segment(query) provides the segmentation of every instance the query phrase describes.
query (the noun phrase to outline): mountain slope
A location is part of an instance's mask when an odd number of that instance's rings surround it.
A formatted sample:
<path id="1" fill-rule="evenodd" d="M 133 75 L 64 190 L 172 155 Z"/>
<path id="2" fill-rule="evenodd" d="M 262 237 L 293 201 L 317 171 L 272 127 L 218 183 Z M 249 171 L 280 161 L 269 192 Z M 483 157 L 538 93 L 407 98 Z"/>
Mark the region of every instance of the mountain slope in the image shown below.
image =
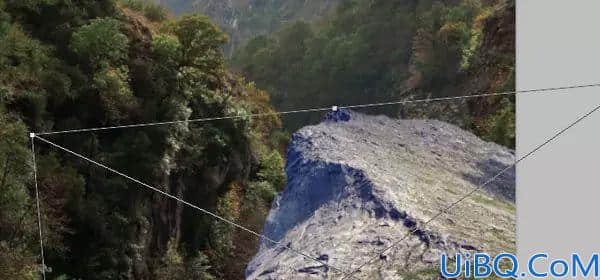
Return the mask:
<path id="1" fill-rule="evenodd" d="M 483 141 L 472 134 L 452 125 L 437 121 L 409 120 L 394 120 L 381 116 L 368 116 L 352 112 L 339 111 L 331 114 L 320 124 L 303 128 L 294 135 L 288 151 L 286 169 L 289 184 L 275 201 L 267 219 L 263 232 L 267 236 L 318 258 L 340 269 L 354 269 L 372 257 L 374 252 L 388 246 L 410 231 L 416 230 L 414 234 L 357 274 L 358 279 L 396 279 L 411 273 L 435 273 L 440 253 L 483 251 L 493 254 L 503 251 L 515 251 L 514 168 L 483 189 L 454 207 L 449 213 L 425 225 L 424 222 L 514 161 L 514 152 L 496 144 Z M 339 279 L 339 274 L 315 261 L 309 261 L 291 252 L 280 249 L 262 241 L 260 250 L 247 268 L 247 279 Z"/>
<path id="2" fill-rule="evenodd" d="M 226 36 L 204 16 L 188 15 L 172 20 L 160 15 L 161 10 L 149 6 L 141 7 L 110 0 L 84 0 L 28 1 L 0 0 L 0 279 L 39 279 L 39 246 L 33 173 L 28 132 L 50 131 L 263 113 L 273 113 L 267 94 L 226 70 L 221 48 Z M 238 279 L 243 277 L 245 265 L 258 246 L 258 240 L 246 232 L 232 228 L 198 211 L 50 146 L 37 140 L 36 153 L 47 279 Z M 49 140 L 157 188 L 259 232 L 275 192 L 284 186 L 283 162 L 278 151 L 279 143 L 270 141 L 270 136 L 280 125 L 280 120 L 273 116 L 259 119 L 234 119 L 200 123 L 181 122 L 176 124 L 117 129 L 45 136 Z"/>
<path id="3" fill-rule="evenodd" d="M 246 40 L 258 35 L 268 34 L 276 30 L 285 23 L 299 20 L 310 21 L 317 19 L 329 12 L 343 0 L 305 0 L 301 1 L 295 0 L 157 0 L 158 2 L 167 7 L 176 13 L 195 12 L 207 15 L 227 33 L 230 37 L 230 41 L 226 48 L 226 52 L 230 54 L 236 48 L 242 45 Z"/>
<path id="4" fill-rule="evenodd" d="M 231 60 L 233 67 L 271 93 L 274 106 L 280 111 L 336 105 L 347 105 L 467 95 L 488 92 L 508 91 L 514 89 L 514 1 L 508 0 L 485 1 L 481 0 L 442 1 L 436 0 L 377 0 L 369 1 L 351 0 L 340 3 L 334 12 L 314 23 L 298 22 L 286 25 L 271 35 L 254 38 L 236 52 Z M 441 119 L 467 129 L 484 138 L 514 148 L 514 99 L 506 97 L 474 98 L 468 101 L 419 104 L 412 106 L 387 106 L 379 108 L 366 108 L 363 112 L 385 114 L 392 117 Z M 286 127 L 292 132 L 310 122 L 318 122 L 319 114 L 307 114 L 286 121 Z"/>

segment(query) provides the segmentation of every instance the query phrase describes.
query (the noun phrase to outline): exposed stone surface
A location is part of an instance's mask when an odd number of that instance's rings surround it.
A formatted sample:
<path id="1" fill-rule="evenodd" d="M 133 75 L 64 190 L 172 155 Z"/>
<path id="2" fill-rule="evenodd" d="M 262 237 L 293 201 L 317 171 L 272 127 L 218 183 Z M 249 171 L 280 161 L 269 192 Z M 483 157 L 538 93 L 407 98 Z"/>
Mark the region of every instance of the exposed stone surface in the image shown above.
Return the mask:
<path id="1" fill-rule="evenodd" d="M 475 250 L 491 253 L 515 250 L 514 168 L 510 169 L 482 191 L 476 193 L 455 206 L 448 215 L 442 215 L 427 225 L 423 224 L 444 208 L 514 162 L 514 151 L 492 143 L 484 142 L 472 134 L 450 124 L 428 120 L 394 120 L 381 116 L 374 117 L 341 110 L 328 114 L 320 124 L 303 128 L 294 135 L 288 151 L 286 169 L 288 177 L 288 185 L 275 201 L 266 222 L 263 234 L 317 258 L 335 267 L 350 271 L 375 256 L 376 261 L 355 275 L 360 279 L 401 279 L 409 273 L 429 273 L 431 278 L 437 277 L 435 267 L 442 251 L 450 254 Z M 259 251 L 247 268 L 247 279 L 338 279 L 342 276 L 334 270 L 263 240 Z M 376 253 L 413 230 L 417 230 L 396 247 L 379 256 Z"/>

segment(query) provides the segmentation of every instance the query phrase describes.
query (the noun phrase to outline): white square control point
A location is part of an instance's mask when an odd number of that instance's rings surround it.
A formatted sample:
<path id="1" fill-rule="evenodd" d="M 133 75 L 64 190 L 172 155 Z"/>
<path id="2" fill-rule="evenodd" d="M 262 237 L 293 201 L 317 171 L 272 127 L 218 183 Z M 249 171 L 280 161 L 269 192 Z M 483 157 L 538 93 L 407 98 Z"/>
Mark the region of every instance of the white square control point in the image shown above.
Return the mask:
<path id="1" fill-rule="evenodd" d="M 338 110 L 338 106 L 332 106 L 332 111 L 334 111 L 334 112 Z"/>
<path id="2" fill-rule="evenodd" d="M 31 132 L 32 133 L 29 133 L 30 138 L 34 138 L 35 137 L 35 133 Z"/>

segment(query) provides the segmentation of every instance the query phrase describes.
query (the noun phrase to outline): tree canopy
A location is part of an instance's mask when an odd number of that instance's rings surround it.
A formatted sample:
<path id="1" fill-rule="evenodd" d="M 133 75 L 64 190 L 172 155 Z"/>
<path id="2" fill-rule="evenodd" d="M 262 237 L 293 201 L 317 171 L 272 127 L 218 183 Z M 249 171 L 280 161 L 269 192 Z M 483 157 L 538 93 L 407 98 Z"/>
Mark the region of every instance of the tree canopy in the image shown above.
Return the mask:
<path id="1" fill-rule="evenodd" d="M 150 3 L 103 1 L 36 0 L 22 1 L 2 0 L 0 4 L 0 173 L 0 279 L 39 279 L 39 249 L 28 131 L 46 131 L 170 120 L 273 112 L 267 93 L 226 70 L 222 48 L 228 37 L 202 15 L 188 15 L 175 19 Z M 38 141 L 36 147 L 47 271 L 48 279 L 207 279 L 240 278 L 244 271 L 239 260 L 249 259 L 258 246 L 258 240 L 162 196 L 156 195 L 127 180 L 56 150 Z M 52 141 L 188 201 L 259 231 L 276 189 L 280 189 L 285 180 L 280 152 L 280 120 L 275 116 L 258 120 L 244 118 L 198 124 L 194 123 L 78 134 L 52 136 Z M 234 248 L 229 244 L 242 244 Z"/>
<path id="2" fill-rule="evenodd" d="M 255 37 L 235 53 L 231 61 L 232 66 L 272 94 L 273 104 L 278 109 L 318 108 L 334 105 L 350 105 L 436 97 L 466 95 L 476 92 L 493 92 L 514 89 L 514 46 L 508 45 L 514 41 L 514 29 L 499 35 L 494 24 L 501 20 L 508 29 L 514 21 L 514 3 L 507 1 L 488 1 L 472 0 L 450 1 L 421 0 L 417 1 L 354 1 L 343 1 L 332 15 L 314 23 L 298 22 L 289 23 L 272 35 Z M 504 102 L 500 98 L 477 99 L 467 104 L 430 105 L 420 104 L 421 108 L 401 106 L 390 106 L 366 111 L 372 113 L 382 113 L 395 117 L 415 117 L 436 118 L 456 123 L 490 140 L 513 147 L 514 138 L 504 139 L 491 131 L 493 126 L 510 127 L 510 119 L 498 117 L 503 114 Z M 316 114 L 307 114 L 303 117 L 286 120 L 286 127 L 292 131 L 320 117 Z M 505 41 L 507 46 L 491 45 L 498 41 Z M 507 99 L 513 105 L 515 100 Z"/>

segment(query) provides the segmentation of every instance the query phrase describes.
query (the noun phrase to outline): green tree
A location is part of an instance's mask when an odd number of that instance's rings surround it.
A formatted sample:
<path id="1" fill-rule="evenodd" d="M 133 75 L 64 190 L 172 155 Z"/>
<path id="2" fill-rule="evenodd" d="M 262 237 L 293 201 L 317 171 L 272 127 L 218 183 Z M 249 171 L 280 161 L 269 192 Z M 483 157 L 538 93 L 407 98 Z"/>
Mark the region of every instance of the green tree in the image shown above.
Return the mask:
<path id="1" fill-rule="evenodd" d="M 166 61 L 169 62 L 175 62 L 175 63 L 179 62 L 181 58 L 180 55 L 181 45 L 179 42 L 178 38 L 169 34 L 159 34 L 153 37 L 152 46 L 154 53 L 155 53 Z"/>
<path id="2" fill-rule="evenodd" d="M 86 61 L 92 65 L 97 66 L 102 65 L 102 63 L 107 63 L 116 62 L 122 59 L 127 55 L 128 39 L 119 29 L 121 24 L 118 20 L 111 18 L 100 18 L 98 19 L 92 19 L 89 24 L 79 27 L 73 34 L 71 42 L 71 49 Z"/>
<path id="3" fill-rule="evenodd" d="M 6 113 L 0 106 L 0 279 L 38 279 L 40 270 L 39 263 L 39 244 L 38 227 L 35 202 L 32 197 L 34 193 L 31 154 L 29 147 L 26 127 L 18 118 Z M 38 154 L 37 161 L 41 217 L 44 242 L 47 256 L 66 253 L 66 249 L 63 239 L 64 235 L 72 231 L 68 224 L 67 209 L 75 210 L 83 194 L 84 179 L 72 168 L 61 165 L 53 155 L 42 155 Z"/>
<path id="4" fill-rule="evenodd" d="M 37 232 L 37 220 L 33 214 L 35 210 L 29 195 L 29 188 L 31 184 L 31 163 L 26 134 L 26 128 L 22 122 L 6 114 L 0 106 L 0 279 L 37 280 L 40 271 L 38 261 Z"/>
<path id="5" fill-rule="evenodd" d="M 206 16 L 198 15 L 185 15 L 176 24 L 174 28 L 174 34 L 176 34 L 181 45 L 181 66 L 188 67 L 193 67 L 202 71 L 208 72 L 214 75 L 218 74 L 223 68 L 224 57 L 220 47 L 227 42 L 227 38 L 225 34 L 214 25 L 210 21 Z"/>
<path id="6" fill-rule="evenodd" d="M 488 19 L 498 15 L 511 19 L 504 11 L 511 11 L 499 1 L 464 0 L 458 1 L 417 1 L 385 0 L 364 1 L 355 0 L 341 2 L 336 11 L 325 19 L 313 23 L 295 22 L 285 25 L 275 33 L 254 38 L 236 52 L 232 59 L 232 65 L 256 83 L 257 87 L 267 89 L 272 96 L 272 104 L 282 111 L 331 105 L 373 103 L 422 98 L 463 95 L 473 91 L 501 91 L 498 87 L 508 80 L 511 72 L 510 67 L 515 63 L 502 57 L 514 57 L 514 49 L 484 46 L 485 42 L 497 45 L 506 38 L 489 38 L 501 34 L 493 31 L 496 26 L 485 26 L 494 22 Z M 476 128 L 483 113 L 488 117 L 496 111 L 495 105 L 480 109 L 490 100 L 474 99 L 466 107 L 437 110 L 432 106 L 387 106 L 379 108 L 361 109 L 362 112 L 408 118 L 415 117 L 432 118 L 453 122 L 482 136 L 486 133 Z M 319 120 L 322 116 L 316 113 L 299 116 L 285 122 L 287 131 L 294 131 L 299 127 Z"/>
<path id="7" fill-rule="evenodd" d="M 3 109 L 0 120 L 0 227 L 0 279 L 36 279 L 39 273 L 37 223 L 34 204 L 27 131 L 43 131 L 231 115 L 273 113 L 267 93 L 251 87 L 243 79 L 226 71 L 221 48 L 227 38 L 205 18 L 197 15 L 186 16 L 177 21 L 150 22 L 141 18 L 142 14 L 124 10 L 113 0 L 36 0 L 30 1 L 0 0 L 0 105 Z M 197 211 L 180 206 L 168 198 L 139 188 L 136 184 L 41 143 L 36 146 L 46 260 L 51 269 L 50 278 L 120 279 L 161 277 L 183 279 L 215 279 L 211 275 L 233 279 L 242 278 L 243 264 L 256 250 L 256 243 L 239 241 L 239 232 L 207 218 L 199 220 Z M 281 124 L 277 115 L 256 121 L 248 119 L 223 120 L 200 125 L 192 123 L 56 137 L 53 141 L 150 184 L 233 219 L 257 213 L 252 205 L 261 205 L 259 214 L 252 226 L 258 231 L 275 191 L 268 181 L 277 173 L 257 161 L 272 150 L 267 137 Z M 260 182 L 269 186 L 269 193 L 255 203 L 241 199 L 250 180 L 259 180 L 258 170 L 266 169 Z M 178 241 L 165 242 L 165 236 L 178 236 Z"/>

